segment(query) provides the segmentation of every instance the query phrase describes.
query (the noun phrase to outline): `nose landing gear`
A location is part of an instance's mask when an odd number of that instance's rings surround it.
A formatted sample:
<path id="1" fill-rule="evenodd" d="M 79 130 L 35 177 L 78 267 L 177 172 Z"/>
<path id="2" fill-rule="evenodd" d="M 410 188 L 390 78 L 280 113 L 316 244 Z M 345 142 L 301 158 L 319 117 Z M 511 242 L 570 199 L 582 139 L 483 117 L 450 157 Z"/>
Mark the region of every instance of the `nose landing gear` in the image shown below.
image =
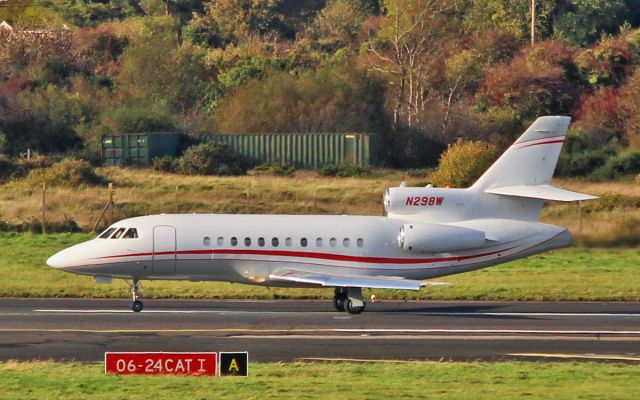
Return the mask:
<path id="1" fill-rule="evenodd" d="M 134 279 L 131 288 L 132 297 L 133 301 L 132 306 L 132 311 L 135 312 L 139 312 L 143 310 L 143 303 L 138 299 L 142 297 L 142 293 L 138 291 L 140 288 L 138 279 Z"/>

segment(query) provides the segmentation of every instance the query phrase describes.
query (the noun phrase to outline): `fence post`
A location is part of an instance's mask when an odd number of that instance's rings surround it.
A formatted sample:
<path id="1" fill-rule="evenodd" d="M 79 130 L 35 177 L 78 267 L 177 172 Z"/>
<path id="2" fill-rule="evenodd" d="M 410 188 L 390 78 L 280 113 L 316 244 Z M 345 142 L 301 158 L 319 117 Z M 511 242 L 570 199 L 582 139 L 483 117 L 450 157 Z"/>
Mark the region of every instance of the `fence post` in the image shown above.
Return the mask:
<path id="1" fill-rule="evenodd" d="M 108 186 L 109 194 L 109 198 L 108 202 L 110 210 L 110 217 L 109 224 L 112 224 L 114 221 L 114 203 L 113 198 L 114 192 L 113 187 L 113 183 L 109 182 Z"/>
<path id="2" fill-rule="evenodd" d="M 42 217 L 41 215 L 42 221 L 42 234 L 45 235 L 46 233 L 46 217 L 45 213 L 46 203 L 46 182 L 43 182 L 42 187 L 42 207 L 41 212 L 42 210 Z"/>
<path id="3" fill-rule="evenodd" d="M 179 185 L 176 185 L 175 190 L 175 213 L 178 214 L 179 212 Z"/>

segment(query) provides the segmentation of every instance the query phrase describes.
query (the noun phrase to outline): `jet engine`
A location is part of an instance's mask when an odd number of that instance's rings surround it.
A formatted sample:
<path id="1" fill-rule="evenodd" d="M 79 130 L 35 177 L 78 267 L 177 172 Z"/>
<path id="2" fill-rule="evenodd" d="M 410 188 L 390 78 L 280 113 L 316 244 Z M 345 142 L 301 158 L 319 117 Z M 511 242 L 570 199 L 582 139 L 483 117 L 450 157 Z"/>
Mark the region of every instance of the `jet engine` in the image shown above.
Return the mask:
<path id="1" fill-rule="evenodd" d="M 398 244 L 404 250 L 413 252 L 432 253 L 452 252 L 483 247 L 485 244 L 485 232 L 472 229 L 449 225 L 439 224 L 416 223 L 402 225 L 398 234 Z"/>

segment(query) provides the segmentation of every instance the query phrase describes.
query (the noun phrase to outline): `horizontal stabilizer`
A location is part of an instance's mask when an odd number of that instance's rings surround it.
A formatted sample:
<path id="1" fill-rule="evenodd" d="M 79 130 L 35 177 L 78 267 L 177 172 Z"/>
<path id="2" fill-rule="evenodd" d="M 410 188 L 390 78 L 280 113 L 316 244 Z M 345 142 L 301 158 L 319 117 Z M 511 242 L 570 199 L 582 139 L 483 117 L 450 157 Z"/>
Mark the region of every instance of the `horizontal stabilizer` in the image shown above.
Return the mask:
<path id="1" fill-rule="evenodd" d="M 549 185 L 523 185 L 519 186 L 508 186 L 488 189 L 484 192 L 492 194 L 519 197 L 568 202 L 575 201 L 579 201 L 597 199 L 598 197 L 586 194 L 569 191 Z"/>
<path id="2" fill-rule="evenodd" d="M 269 275 L 270 280 L 276 282 L 288 282 L 312 284 L 327 287 L 354 287 L 384 289 L 419 290 L 423 286 L 438 284 L 436 282 L 423 282 L 416 280 L 410 280 L 401 278 L 389 277 L 352 276 L 332 274 L 314 273 L 287 269 Z"/>

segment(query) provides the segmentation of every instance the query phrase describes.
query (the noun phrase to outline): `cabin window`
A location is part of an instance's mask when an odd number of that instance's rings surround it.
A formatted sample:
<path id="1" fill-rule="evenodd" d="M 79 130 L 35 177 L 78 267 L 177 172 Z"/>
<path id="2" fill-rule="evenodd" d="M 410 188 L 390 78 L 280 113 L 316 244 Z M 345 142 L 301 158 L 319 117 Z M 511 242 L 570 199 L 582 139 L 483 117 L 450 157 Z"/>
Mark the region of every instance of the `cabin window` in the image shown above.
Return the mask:
<path id="1" fill-rule="evenodd" d="M 261 237 L 259 238 L 258 239 L 258 246 L 263 247 L 265 246 L 265 239 Z"/>
<path id="2" fill-rule="evenodd" d="M 302 238 L 301 237 L 300 242 L 301 247 L 306 247 L 308 243 L 307 239 L 306 238 Z"/>
<path id="3" fill-rule="evenodd" d="M 111 236 L 111 239 L 119 239 L 121 237 L 124 232 L 126 228 L 118 228 L 115 233 Z"/>
<path id="4" fill-rule="evenodd" d="M 323 247 L 323 239 L 321 238 L 317 238 L 316 241 L 316 247 Z"/>
<path id="5" fill-rule="evenodd" d="M 247 237 L 245 237 L 244 241 L 244 245 L 247 247 L 251 246 L 251 238 Z"/>
<path id="6" fill-rule="evenodd" d="M 224 238 L 220 236 L 220 237 L 217 238 L 217 245 L 219 246 L 223 246 L 224 244 Z"/>
<path id="7" fill-rule="evenodd" d="M 232 237 L 230 241 L 231 245 L 233 246 L 237 246 L 238 242 L 238 239 L 236 237 Z"/>
<path id="8" fill-rule="evenodd" d="M 331 247 L 336 247 L 337 243 L 337 242 L 336 238 L 331 238 L 329 241 L 330 248 Z"/>
<path id="9" fill-rule="evenodd" d="M 360 238 L 358 238 L 357 241 L 357 247 L 362 248 L 364 245 L 364 239 Z"/>
<path id="10" fill-rule="evenodd" d="M 137 229 L 135 228 L 129 228 L 123 236 L 124 239 L 133 239 L 138 238 Z"/>
<path id="11" fill-rule="evenodd" d="M 287 247 L 291 247 L 292 245 L 292 239 L 290 237 L 286 237 L 288 238 L 285 238 L 285 246 Z"/>
<path id="12" fill-rule="evenodd" d="M 117 228 L 109 228 L 100 235 L 99 234 L 99 238 L 104 239 L 108 238 L 115 230 Z"/>
<path id="13" fill-rule="evenodd" d="M 277 247 L 279 246 L 279 242 L 278 238 L 274 237 L 271 242 L 272 246 L 273 247 Z"/>
<path id="14" fill-rule="evenodd" d="M 204 246 L 209 246 L 211 242 L 210 237 L 207 236 L 203 238 L 203 242 Z"/>
<path id="15" fill-rule="evenodd" d="M 350 247 L 350 239 L 348 238 L 344 238 L 343 241 L 343 246 L 346 248 Z"/>

